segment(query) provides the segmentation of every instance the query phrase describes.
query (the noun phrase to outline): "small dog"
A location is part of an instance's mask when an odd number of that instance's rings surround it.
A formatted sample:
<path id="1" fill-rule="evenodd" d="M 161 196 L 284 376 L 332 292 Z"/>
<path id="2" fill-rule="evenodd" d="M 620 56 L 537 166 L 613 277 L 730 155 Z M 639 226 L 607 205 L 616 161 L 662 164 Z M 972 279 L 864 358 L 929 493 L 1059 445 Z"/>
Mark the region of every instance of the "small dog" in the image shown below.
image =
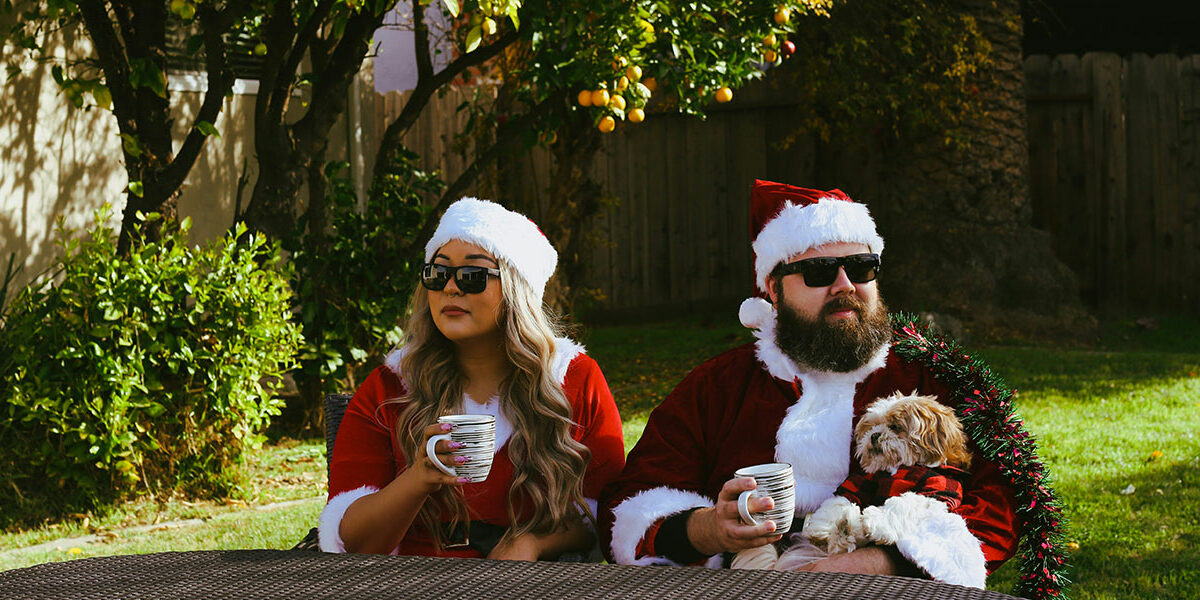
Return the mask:
<path id="1" fill-rule="evenodd" d="M 801 534 L 812 544 L 831 554 L 851 551 L 864 544 L 893 545 L 913 525 L 932 515 L 948 513 L 962 502 L 963 480 L 972 459 L 962 426 L 951 409 L 931 397 L 914 394 L 897 394 L 874 401 L 855 427 L 855 454 L 866 475 L 852 474 L 837 490 L 834 497 L 826 501 L 806 521 Z"/>

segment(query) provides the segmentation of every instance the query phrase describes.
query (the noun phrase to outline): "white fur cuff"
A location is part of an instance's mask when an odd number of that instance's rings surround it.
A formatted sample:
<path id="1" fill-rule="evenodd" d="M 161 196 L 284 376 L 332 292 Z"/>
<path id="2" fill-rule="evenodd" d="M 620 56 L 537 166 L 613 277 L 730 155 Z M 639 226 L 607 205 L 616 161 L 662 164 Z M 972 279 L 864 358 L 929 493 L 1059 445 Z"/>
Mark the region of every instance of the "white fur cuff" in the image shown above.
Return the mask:
<path id="1" fill-rule="evenodd" d="M 636 565 L 679 565 L 665 557 L 653 556 L 637 558 L 637 547 L 648 529 L 656 522 L 671 515 L 693 508 L 713 506 L 713 500 L 697 493 L 666 487 L 660 487 L 643 491 L 625 500 L 614 509 L 611 548 L 613 556 L 619 564 Z M 709 568 L 721 568 L 723 557 L 719 554 L 708 559 L 704 565 Z"/>
<path id="2" fill-rule="evenodd" d="M 362 497 L 378 492 L 380 490 L 372 486 L 364 486 L 339 494 L 330 499 L 319 518 L 318 529 L 319 546 L 322 551 L 332 553 L 345 553 L 346 549 L 340 536 L 340 523 L 350 505 Z"/>

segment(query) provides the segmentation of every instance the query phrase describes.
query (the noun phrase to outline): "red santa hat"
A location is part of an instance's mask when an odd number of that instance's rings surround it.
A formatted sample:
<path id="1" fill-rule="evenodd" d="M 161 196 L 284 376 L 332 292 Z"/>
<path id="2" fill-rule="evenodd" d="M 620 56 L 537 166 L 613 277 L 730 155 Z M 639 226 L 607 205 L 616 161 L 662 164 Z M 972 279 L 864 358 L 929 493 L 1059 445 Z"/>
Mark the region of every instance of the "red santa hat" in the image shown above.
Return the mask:
<path id="1" fill-rule="evenodd" d="M 865 244 L 873 253 L 881 254 L 884 244 L 865 205 L 855 203 L 841 190 L 820 191 L 756 179 L 751 192 L 751 221 L 756 285 L 761 295 L 767 292 L 767 279 L 776 266 L 795 255 L 826 244 L 844 242 Z M 774 320 L 774 307 L 760 296 L 743 302 L 740 312 L 742 324 L 760 330 L 764 323 Z"/>
<path id="2" fill-rule="evenodd" d="M 438 250 L 450 240 L 460 240 L 474 244 L 484 249 L 499 259 L 503 259 L 530 284 L 538 299 L 542 298 L 546 284 L 555 271 L 557 260 L 557 252 L 535 223 L 526 216 L 489 201 L 468 197 L 464 197 L 447 208 L 425 250 L 425 261 L 430 263 Z"/>

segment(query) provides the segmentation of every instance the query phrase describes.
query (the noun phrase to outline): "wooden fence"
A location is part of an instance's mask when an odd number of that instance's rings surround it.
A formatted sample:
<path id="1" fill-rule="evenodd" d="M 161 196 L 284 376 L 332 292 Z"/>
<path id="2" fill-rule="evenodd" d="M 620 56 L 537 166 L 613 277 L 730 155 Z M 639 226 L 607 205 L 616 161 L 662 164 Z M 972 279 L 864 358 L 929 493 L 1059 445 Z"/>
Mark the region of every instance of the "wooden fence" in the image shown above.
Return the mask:
<path id="1" fill-rule="evenodd" d="M 1031 187 L 1036 225 L 1052 232 L 1057 253 L 1079 276 L 1085 301 L 1102 308 L 1140 310 L 1180 310 L 1200 314 L 1200 57 L 1097 54 L 1030 57 L 1025 62 L 1028 108 Z"/>
<path id="2" fill-rule="evenodd" d="M 1035 225 L 1052 233 L 1057 254 L 1078 274 L 1086 303 L 1102 309 L 1147 311 L 1164 310 L 1200 313 L 1200 57 L 1088 54 L 1026 58 L 1031 191 Z M 878 184 L 868 157 L 817 143 L 812 138 L 787 139 L 803 118 L 793 107 L 766 104 L 772 94 L 760 93 L 758 101 L 733 103 L 703 120 L 679 115 L 651 115 L 644 124 L 621 126 L 616 134 L 605 136 L 592 173 L 612 202 L 595 223 L 587 256 L 587 286 L 598 292 L 600 308 L 611 315 L 667 313 L 671 311 L 733 307 L 752 290 L 748 205 L 749 189 L 755 177 L 817 187 L 826 184 L 868 197 Z M 406 139 L 428 168 L 438 168 L 452 180 L 466 165 L 449 147 L 465 116 L 454 110 L 469 91 L 457 90 L 433 103 Z M 518 180 L 542 207 L 554 200 L 544 196 L 551 164 L 545 151 L 535 151 L 521 164 Z M 381 126 L 398 112 L 402 99 L 388 95 L 366 114 Z"/>

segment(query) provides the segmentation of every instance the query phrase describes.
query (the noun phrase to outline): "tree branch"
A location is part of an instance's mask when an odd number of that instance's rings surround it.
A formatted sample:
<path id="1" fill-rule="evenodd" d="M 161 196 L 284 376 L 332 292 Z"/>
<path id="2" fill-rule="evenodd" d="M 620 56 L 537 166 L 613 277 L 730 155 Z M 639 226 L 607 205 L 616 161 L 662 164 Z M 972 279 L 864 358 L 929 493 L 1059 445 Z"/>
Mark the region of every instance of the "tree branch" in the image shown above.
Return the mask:
<path id="1" fill-rule="evenodd" d="M 496 131 L 496 142 L 481 154 L 449 185 L 431 209 L 430 215 L 439 215 L 447 205 L 457 199 L 473 182 L 478 175 L 485 167 L 510 150 L 511 146 L 522 139 L 524 133 L 530 129 L 557 105 L 562 103 L 564 97 L 558 93 L 542 101 L 520 117 L 509 121 Z M 426 220 L 418 234 L 411 239 L 408 248 L 409 255 L 418 252 L 431 235 L 438 222 L 437 218 L 431 217 Z"/>
<path id="2" fill-rule="evenodd" d="M 287 52 L 281 69 L 277 76 L 277 85 L 284 89 L 290 88 L 292 78 L 296 72 L 305 54 L 331 10 L 334 4 L 334 0 L 322 0 L 316 8 L 295 38 L 291 49 Z"/>
<path id="3" fill-rule="evenodd" d="M 351 82 L 361 67 L 371 35 L 382 25 L 383 14 L 374 15 L 365 10 L 351 17 L 335 47 L 329 55 L 325 68 L 315 76 L 322 83 L 323 93 L 312 98 L 305 115 L 291 127 L 299 146 L 308 147 L 315 143 L 323 144 L 327 138 L 325 134 L 342 112 L 347 99 L 346 92 Z"/>
<path id="4" fill-rule="evenodd" d="M 418 81 L 423 81 L 433 76 L 433 68 L 429 50 L 429 30 L 424 18 L 424 10 L 419 0 L 412 3 L 414 28 L 414 49 L 418 73 Z"/>
<path id="5" fill-rule="evenodd" d="M 283 123 L 283 116 L 289 97 L 292 74 L 283 70 L 284 60 L 279 53 L 267 52 L 261 81 L 272 83 L 268 86 L 261 86 L 256 104 L 256 131 L 262 132 L 266 127 L 277 128 Z M 294 25 L 292 21 L 292 3 L 288 0 L 276 0 L 273 11 L 265 28 L 268 48 L 286 48 L 294 43 Z"/>
<path id="6" fill-rule="evenodd" d="M 435 92 L 469 67 L 478 65 L 497 55 L 520 37 L 516 30 L 509 30 L 494 42 L 461 56 L 430 78 L 420 78 L 416 87 L 400 114 L 387 128 L 381 140 L 379 154 L 375 164 L 373 179 L 378 181 L 385 175 L 390 156 L 393 150 L 400 145 L 400 140 L 416 121 L 428 101 Z"/>
<path id="7" fill-rule="evenodd" d="M 105 76 L 105 82 L 113 99 L 113 111 L 117 118 L 119 130 L 123 133 L 132 135 L 136 134 L 135 124 L 136 120 L 136 99 L 131 88 L 128 62 L 103 2 L 95 0 L 84 0 L 79 3 L 79 10 L 91 38 L 103 72 Z"/>
<path id="8" fill-rule="evenodd" d="M 214 123 L 220 113 L 226 93 L 232 88 L 234 77 L 232 70 L 227 63 L 222 36 L 226 27 L 237 20 L 237 15 L 228 15 L 224 20 L 212 5 L 206 3 L 196 6 L 204 38 L 207 81 L 207 88 L 204 99 L 195 119 L 194 124 L 203 121 Z M 165 189 L 175 189 L 181 186 L 208 137 L 193 125 L 179 151 L 168 166 L 163 171 L 158 184 Z M 244 3 L 241 10 L 245 10 Z"/>

